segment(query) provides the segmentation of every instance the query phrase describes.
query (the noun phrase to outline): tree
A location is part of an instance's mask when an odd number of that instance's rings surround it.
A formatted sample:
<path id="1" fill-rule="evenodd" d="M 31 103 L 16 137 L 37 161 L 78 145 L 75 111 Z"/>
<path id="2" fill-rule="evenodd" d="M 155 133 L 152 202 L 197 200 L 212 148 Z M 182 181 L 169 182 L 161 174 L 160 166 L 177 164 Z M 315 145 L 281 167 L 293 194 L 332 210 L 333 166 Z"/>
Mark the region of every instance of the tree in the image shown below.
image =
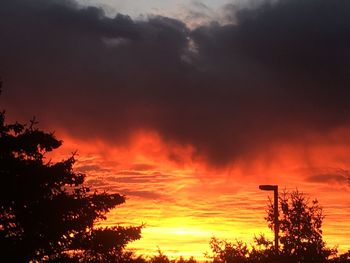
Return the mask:
<path id="1" fill-rule="evenodd" d="M 337 257 L 336 257 L 331 260 L 330 261 L 330 262 L 335 263 L 349 263 L 350 261 L 350 250 L 342 254 Z"/>
<path id="2" fill-rule="evenodd" d="M 158 250 L 158 254 L 153 256 L 149 259 L 149 263 L 171 263 L 171 261 L 159 248 Z"/>
<path id="3" fill-rule="evenodd" d="M 279 217 L 280 241 L 281 246 L 280 251 L 282 257 L 291 262 L 325 262 L 330 256 L 335 254 L 337 250 L 326 248 L 326 247 L 322 237 L 322 229 L 321 229 L 324 217 L 322 209 L 316 199 L 311 201 L 302 193 L 297 190 L 289 193 L 289 192 L 284 191 L 279 198 L 279 207 L 280 213 Z M 273 203 L 270 202 L 266 219 L 270 228 L 274 230 L 274 216 Z"/>
<path id="4" fill-rule="evenodd" d="M 274 246 L 272 241 L 267 240 L 265 236 L 261 234 L 260 236 L 254 238 L 254 244 L 251 245 L 251 248 L 245 243 L 241 241 L 230 242 L 225 240 L 220 240 L 214 237 L 210 241 L 210 246 L 212 251 L 212 255 L 206 255 L 213 260 L 213 263 L 256 263 L 258 262 L 263 263 L 280 262 L 278 256 L 275 252 Z"/>
<path id="5" fill-rule="evenodd" d="M 224 240 L 220 240 L 214 237 L 211 239 L 209 244 L 212 251 L 213 255 L 208 257 L 212 258 L 213 262 L 216 263 L 241 263 L 248 262 L 249 251 L 248 248 L 247 244 L 246 244 L 241 241 L 231 242 Z"/>
<path id="6" fill-rule="evenodd" d="M 273 242 L 269 240 L 262 234 L 261 235 L 257 237 L 255 235 L 254 240 L 254 244 L 249 254 L 249 262 L 258 262 L 262 263 L 279 262 L 279 256 L 276 252 Z"/>
<path id="7" fill-rule="evenodd" d="M 0 257 L 10 259 L 10 262 L 48 261 L 64 262 L 83 259 L 87 262 L 120 262 L 123 258 L 123 250 L 128 242 L 139 239 L 141 227 L 125 227 L 119 226 L 108 228 L 94 228 L 94 222 L 104 219 L 107 212 L 124 202 L 125 198 L 118 194 L 109 194 L 105 192 L 92 192 L 84 184 L 85 175 L 74 171 L 73 167 L 75 160 L 74 156 L 60 162 L 54 163 L 45 160 L 46 153 L 54 150 L 61 146 L 62 142 L 56 138 L 54 134 L 45 132 L 37 129 L 34 121 L 27 125 L 17 123 L 11 124 L 5 124 L 5 112 L 0 112 L 0 119 Z"/>
<path id="8" fill-rule="evenodd" d="M 325 243 L 322 238 L 322 224 L 324 217 L 322 210 L 317 200 L 310 201 L 304 194 L 298 191 L 288 192 L 284 191 L 279 199 L 280 214 L 279 219 L 280 232 L 279 233 L 281 246 L 278 254 L 273 246 L 273 242 L 268 240 L 262 235 L 254 238 L 254 244 L 249 248 L 247 244 L 241 241 L 231 242 L 214 238 L 211 239 L 210 244 L 212 255 L 208 257 L 212 259 L 214 263 L 233 263 L 240 262 L 253 263 L 257 262 L 266 263 L 301 263 L 344 262 L 349 262 L 349 253 L 345 253 L 339 257 L 335 257 L 337 250 L 327 248 Z M 274 208 L 271 199 L 268 207 L 266 219 L 270 228 L 274 230 Z"/>

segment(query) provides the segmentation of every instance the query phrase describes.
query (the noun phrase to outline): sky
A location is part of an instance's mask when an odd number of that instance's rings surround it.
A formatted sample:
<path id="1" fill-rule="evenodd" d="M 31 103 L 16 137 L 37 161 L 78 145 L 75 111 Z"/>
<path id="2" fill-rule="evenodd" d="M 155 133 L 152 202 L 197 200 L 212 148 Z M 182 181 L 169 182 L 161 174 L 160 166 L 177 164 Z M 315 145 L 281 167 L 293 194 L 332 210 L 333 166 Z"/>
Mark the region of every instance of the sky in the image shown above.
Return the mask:
<path id="1" fill-rule="evenodd" d="M 118 13 L 126 14 L 135 19 L 137 19 L 151 15 L 160 15 L 185 20 L 189 25 L 189 22 L 207 22 L 214 19 L 221 21 L 223 17 L 221 16 L 224 12 L 226 6 L 231 5 L 242 6 L 253 5 L 255 0 L 208 0 L 204 1 L 186 0 L 178 0 L 174 1 L 166 0 L 156 0 L 152 1 L 144 0 L 135 1 L 103 0 L 78 0 L 78 3 L 84 6 L 93 5 L 93 6 L 102 7 L 108 16 L 114 16 Z"/>
<path id="2" fill-rule="evenodd" d="M 293 190 L 297 188 L 312 198 L 317 198 L 324 207 L 324 238 L 330 246 L 339 245 L 339 250 L 350 250 L 350 214 L 348 177 L 350 172 L 350 106 L 349 102 L 350 66 L 350 2 L 341 0 L 217 1 L 126 1 L 101 0 L 97 1 L 49 0 L 3 0 L 0 12 L 0 74 L 4 83 L 0 100 L 9 120 L 27 122 L 35 115 L 41 128 L 54 132 L 65 144 L 52 158 L 61 159 L 78 149 L 76 169 L 87 174 L 87 183 L 93 188 L 126 194 L 126 204 L 112 211 L 101 225 L 124 224 L 145 224 L 143 238 L 130 246 L 145 254 L 154 253 L 159 248 L 170 256 L 191 255 L 202 258 L 212 236 L 251 242 L 254 234 L 264 233 L 273 236 L 264 219 L 268 193 L 257 190 L 259 184 L 278 184 L 281 189 Z"/>

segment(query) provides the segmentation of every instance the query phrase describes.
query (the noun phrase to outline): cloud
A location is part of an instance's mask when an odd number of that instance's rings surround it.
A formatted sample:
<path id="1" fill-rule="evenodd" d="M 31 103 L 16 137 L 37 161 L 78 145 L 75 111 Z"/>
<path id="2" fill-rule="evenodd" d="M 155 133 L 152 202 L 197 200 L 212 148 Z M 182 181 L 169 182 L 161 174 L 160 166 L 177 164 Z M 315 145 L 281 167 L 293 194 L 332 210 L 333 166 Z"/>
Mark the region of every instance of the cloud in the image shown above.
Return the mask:
<path id="1" fill-rule="evenodd" d="M 311 0 L 307 1 L 295 0 L 265 1 L 260 4 L 234 12 L 236 23 L 224 25 L 216 22 L 189 30 L 183 21 L 155 15 L 144 20 L 135 20 L 126 15 L 118 14 L 113 18 L 107 17 L 102 9 L 94 7 L 80 7 L 73 1 L 36 1 L 3 0 L 0 12 L 0 73 L 5 81 L 4 93 L 1 99 L 5 108 L 16 118 L 28 118 L 35 114 L 43 126 L 53 129 L 62 128 L 72 136 L 88 140 L 97 138 L 113 144 L 123 144 L 133 133 L 141 130 L 156 131 L 165 142 L 194 146 L 193 158 L 201 158 L 214 165 L 224 165 L 232 161 L 252 155 L 276 143 L 301 141 L 309 135 L 326 133 L 339 127 L 348 127 L 350 112 L 349 96 L 350 72 L 349 62 L 350 54 L 350 2 L 341 0 Z"/>
<path id="2" fill-rule="evenodd" d="M 131 170 L 144 171 L 154 170 L 156 167 L 153 165 L 142 163 L 135 163 L 137 164 L 133 164 L 131 168 Z"/>
<path id="3" fill-rule="evenodd" d="M 110 172 L 110 169 L 104 168 L 103 168 L 99 165 L 91 164 L 93 165 L 83 165 L 78 167 L 77 169 L 78 171 L 83 173 L 94 172 L 100 172 L 98 173 L 105 172 Z"/>
<path id="4" fill-rule="evenodd" d="M 328 183 L 326 184 L 333 183 L 338 183 L 342 185 L 346 185 L 349 180 L 350 176 L 350 172 L 349 170 L 339 169 L 328 169 L 331 171 L 326 171 L 323 173 L 314 174 L 307 177 L 307 181 L 319 183 Z"/>
<path id="5" fill-rule="evenodd" d="M 154 192 L 148 191 L 138 191 L 127 189 L 120 189 L 120 191 L 124 194 L 128 196 L 133 196 L 140 197 L 146 199 L 151 199 L 156 200 L 166 198 L 160 194 Z"/>

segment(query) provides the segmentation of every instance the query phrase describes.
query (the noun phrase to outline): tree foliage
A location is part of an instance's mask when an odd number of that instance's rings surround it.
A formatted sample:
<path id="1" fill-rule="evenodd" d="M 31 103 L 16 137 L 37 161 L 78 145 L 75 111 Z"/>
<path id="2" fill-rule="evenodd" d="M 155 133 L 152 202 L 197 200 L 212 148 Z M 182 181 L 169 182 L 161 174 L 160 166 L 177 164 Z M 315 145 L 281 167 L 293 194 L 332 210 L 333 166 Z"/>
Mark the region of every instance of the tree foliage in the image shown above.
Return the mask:
<path id="1" fill-rule="evenodd" d="M 95 228 L 94 223 L 98 220 L 104 220 L 107 212 L 118 205 L 124 203 L 125 198 L 118 194 L 109 194 L 105 192 L 90 191 L 84 184 L 85 174 L 74 171 L 73 166 L 75 162 L 74 156 L 56 163 L 46 161 L 45 155 L 61 146 L 62 142 L 56 138 L 54 134 L 45 132 L 36 128 L 33 120 L 29 126 L 17 123 L 11 124 L 6 124 L 4 111 L 0 115 L 0 176 L 1 180 L 0 189 L 0 251 L 2 257 L 11 259 L 11 262 L 48 261 L 64 262 L 73 258 L 90 262 L 119 262 L 122 258 L 122 252 L 128 242 L 139 239 L 141 227 L 127 227 Z"/>
<path id="2" fill-rule="evenodd" d="M 158 248 L 157 254 L 149 258 L 147 262 L 144 258 L 145 262 L 144 263 L 148 262 L 149 263 L 197 263 L 197 261 L 193 258 L 195 257 L 191 257 L 187 259 L 181 256 L 179 259 L 172 259 L 172 260 L 159 249 Z M 138 262 L 136 263 L 140 263 L 142 262 Z"/>
<path id="3" fill-rule="evenodd" d="M 265 235 L 261 235 L 254 238 L 254 243 L 250 247 L 245 243 L 241 241 L 230 242 L 226 240 L 220 240 L 214 237 L 210 241 L 210 246 L 212 254 L 207 256 L 213 260 L 213 263 L 245 263 L 262 262 L 260 263 L 274 262 L 278 257 L 275 252 L 274 247 L 272 242 L 266 239 Z"/>
<path id="4" fill-rule="evenodd" d="M 283 191 L 279 198 L 279 209 L 280 213 L 279 218 L 280 239 L 279 240 L 281 245 L 280 252 L 282 256 L 289 258 L 294 262 L 324 262 L 332 255 L 336 253 L 335 250 L 327 248 L 322 236 L 322 225 L 324 217 L 322 208 L 317 200 L 310 200 L 302 193 L 297 190 L 289 193 L 290 192 Z M 266 219 L 270 228 L 274 230 L 274 214 L 272 201 L 270 202 Z"/>
<path id="5" fill-rule="evenodd" d="M 211 257 L 212 258 L 214 263 L 225 262 L 236 263 L 243 262 L 241 263 L 247 262 L 247 259 L 249 255 L 249 251 L 247 245 L 241 241 L 231 242 L 224 240 L 220 240 L 214 237 L 210 240 L 210 241 L 209 245 L 213 254 Z"/>

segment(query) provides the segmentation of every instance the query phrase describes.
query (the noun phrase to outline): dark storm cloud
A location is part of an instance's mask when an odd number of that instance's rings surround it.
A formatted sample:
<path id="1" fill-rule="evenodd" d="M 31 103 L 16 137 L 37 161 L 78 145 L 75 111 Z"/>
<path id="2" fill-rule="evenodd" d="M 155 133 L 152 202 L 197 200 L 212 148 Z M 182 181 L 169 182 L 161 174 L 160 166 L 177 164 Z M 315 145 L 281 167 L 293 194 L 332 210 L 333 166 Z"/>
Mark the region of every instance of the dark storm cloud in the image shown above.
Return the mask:
<path id="1" fill-rule="evenodd" d="M 340 126 L 348 126 L 350 122 L 349 86 L 350 82 L 350 2 L 343 0 L 282 0 L 273 4 L 265 2 L 251 9 L 232 10 L 237 24 L 224 26 L 214 22 L 209 25 L 190 30 L 183 22 L 165 17 L 152 17 L 144 21 L 137 21 L 120 14 L 113 18 L 106 17 L 100 8 L 80 8 L 72 1 L 14 0 L 3 0 L 0 11 L 0 71 L 5 83 L 2 101 L 5 108 L 17 118 L 37 116 L 42 124 L 50 128 L 65 127 L 72 135 L 82 138 L 101 138 L 116 143 L 122 143 L 134 130 L 145 129 L 155 130 L 166 140 L 195 146 L 197 156 L 203 157 L 215 164 L 224 164 L 239 157 L 246 156 L 275 142 L 299 140 L 309 133 L 323 133 Z"/>

